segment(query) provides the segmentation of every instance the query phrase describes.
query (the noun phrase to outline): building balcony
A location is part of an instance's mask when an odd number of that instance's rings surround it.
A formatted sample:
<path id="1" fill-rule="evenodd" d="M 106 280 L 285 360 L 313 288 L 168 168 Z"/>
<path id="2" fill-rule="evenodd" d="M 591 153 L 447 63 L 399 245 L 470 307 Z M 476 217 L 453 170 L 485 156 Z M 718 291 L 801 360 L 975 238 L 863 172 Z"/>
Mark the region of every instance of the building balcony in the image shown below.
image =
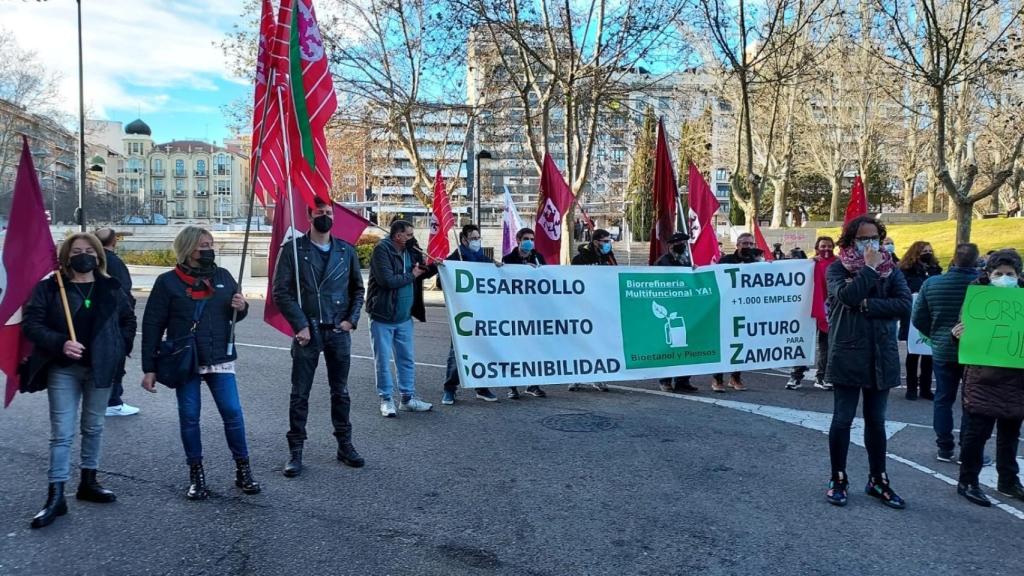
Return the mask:
<path id="1" fill-rule="evenodd" d="M 185 178 L 188 174 L 184 171 L 177 171 L 177 170 L 173 172 L 173 176 L 176 178 Z"/>
<path id="2" fill-rule="evenodd" d="M 165 196 L 165 192 L 162 190 L 153 190 L 151 194 L 152 194 L 153 197 L 161 198 Z"/>
<path id="3" fill-rule="evenodd" d="M 232 171 L 228 168 L 216 168 L 213 170 L 213 174 L 217 176 L 230 176 L 231 172 Z"/>
<path id="4" fill-rule="evenodd" d="M 186 195 L 186 191 L 184 190 L 175 190 L 174 195 L 176 197 L 185 197 Z"/>
<path id="5" fill-rule="evenodd" d="M 196 197 L 207 197 L 209 196 L 209 192 L 207 191 L 196 191 L 195 194 Z"/>
<path id="6" fill-rule="evenodd" d="M 207 178 L 209 176 L 208 172 L 204 171 L 195 171 L 194 174 L 195 177 Z"/>
<path id="7" fill-rule="evenodd" d="M 150 172 L 153 177 L 161 177 L 165 176 L 165 170 L 161 169 L 154 169 L 150 171 Z"/>

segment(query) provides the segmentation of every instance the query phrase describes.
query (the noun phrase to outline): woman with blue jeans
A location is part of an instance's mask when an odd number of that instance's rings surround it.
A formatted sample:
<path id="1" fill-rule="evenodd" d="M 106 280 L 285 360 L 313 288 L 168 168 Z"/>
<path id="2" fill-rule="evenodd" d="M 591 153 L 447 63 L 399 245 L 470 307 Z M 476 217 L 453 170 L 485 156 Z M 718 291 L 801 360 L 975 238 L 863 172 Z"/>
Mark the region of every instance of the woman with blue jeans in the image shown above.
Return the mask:
<path id="1" fill-rule="evenodd" d="M 51 424 L 49 486 L 45 507 L 32 519 L 31 528 L 42 528 L 68 512 L 63 488 L 70 477 L 71 455 L 79 407 L 81 403 L 81 477 L 76 499 L 108 504 L 116 500 L 115 494 L 101 486 L 97 480 L 105 413 L 115 369 L 132 348 L 137 321 L 128 299 L 117 281 L 107 276 L 104 252 L 100 243 L 92 234 L 71 235 L 61 246 L 58 257 L 59 269 L 56 273 L 62 276 L 74 337 L 69 327 L 56 276 L 40 281 L 24 311 L 22 327 L 26 336 L 35 346 L 23 377 L 21 390 L 29 392 L 47 389 Z"/>
<path id="2" fill-rule="evenodd" d="M 829 446 L 832 474 L 826 497 L 830 503 L 840 506 L 847 504 L 848 478 L 846 470 L 851 430 L 860 397 L 864 397 L 864 444 L 867 450 L 870 470 L 865 492 L 890 508 L 903 509 L 906 502 L 891 489 L 886 470 L 886 445 L 885 420 L 889 390 L 900 385 L 901 377 L 897 322 L 911 311 L 911 294 L 906 281 L 889 252 L 880 251 L 881 244 L 886 238 L 886 228 L 874 218 L 863 216 L 853 220 L 845 226 L 838 243 L 840 250 L 837 261 L 827 268 L 829 324 L 829 349 L 826 380 L 834 384 L 834 411 L 829 433 Z"/>
<path id="3" fill-rule="evenodd" d="M 186 337 L 190 331 L 194 332 L 198 372 L 175 389 L 178 405 L 180 433 L 190 471 L 190 484 L 185 496 L 193 500 L 205 499 L 208 495 L 205 478 L 200 428 L 202 382 L 208 386 L 221 416 L 228 444 L 236 463 L 236 485 L 246 494 L 257 494 L 262 489 L 252 476 L 245 435 L 244 420 L 235 378 L 235 361 L 237 357 L 231 338 L 231 319 L 236 312 L 239 321 L 245 318 L 249 306 L 237 289 L 237 284 L 229 272 L 215 265 L 214 239 L 208 230 L 189 225 L 179 233 L 173 244 L 178 264 L 175 269 L 158 276 L 144 311 L 142 343 L 143 389 L 156 393 L 156 353 L 163 335 L 171 340 Z"/>

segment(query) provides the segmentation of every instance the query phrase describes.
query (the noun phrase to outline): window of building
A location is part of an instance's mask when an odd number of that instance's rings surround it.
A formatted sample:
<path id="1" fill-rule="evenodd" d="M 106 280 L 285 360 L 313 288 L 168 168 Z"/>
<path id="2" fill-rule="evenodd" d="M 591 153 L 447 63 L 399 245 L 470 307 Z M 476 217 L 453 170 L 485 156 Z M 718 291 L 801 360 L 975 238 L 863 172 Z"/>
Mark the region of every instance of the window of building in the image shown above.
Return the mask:
<path id="1" fill-rule="evenodd" d="M 202 176 L 206 176 L 206 170 L 207 168 L 205 160 L 201 159 L 196 161 L 196 175 Z"/>
<path id="2" fill-rule="evenodd" d="M 141 173 L 143 164 L 142 160 L 138 158 L 130 158 L 127 163 L 128 167 L 128 171 L 132 173 Z"/>
<path id="3" fill-rule="evenodd" d="M 165 180 L 162 178 L 153 179 L 153 190 L 154 194 L 162 194 L 165 188 Z"/>
<path id="4" fill-rule="evenodd" d="M 196 216 L 198 218 L 204 218 L 208 217 L 208 203 L 206 199 L 197 199 Z"/>
<path id="5" fill-rule="evenodd" d="M 184 177 L 185 173 L 184 159 L 175 160 L 175 177 Z"/>
<path id="6" fill-rule="evenodd" d="M 163 159 L 154 159 L 152 162 L 152 171 L 158 174 L 162 174 L 164 170 Z"/>
<path id="7" fill-rule="evenodd" d="M 226 155 L 222 154 L 218 154 L 214 160 L 214 168 L 215 174 L 220 175 L 226 175 L 230 174 L 230 163 L 229 159 Z"/>
<path id="8" fill-rule="evenodd" d="M 175 179 L 175 196 L 183 196 L 185 193 L 185 179 Z"/>
<path id="9" fill-rule="evenodd" d="M 215 190 L 218 195 L 230 195 L 231 191 L 231 185 L 230 180 L 217 180 Z"/>
<path id="10" fill-rule="evenodd" d="M 197 196 L 208 196 L 208 180 L 198 180 L 196 183 L 197 188 L 196 192 Z"/>
<path id="11" fill-rule="evenodd" d="M 625 159 L 625 148 L 613 148 L 611 152 L 611 158 L 613 162 L 623 162 Z"/>
<path id="12" fill-rule="evenodd" d="M 729 171 L 726 169 L 720 169 L 722 168 L 716 170 L 716 181 L 721 182 L 728 181 L 729 177 Z"/>

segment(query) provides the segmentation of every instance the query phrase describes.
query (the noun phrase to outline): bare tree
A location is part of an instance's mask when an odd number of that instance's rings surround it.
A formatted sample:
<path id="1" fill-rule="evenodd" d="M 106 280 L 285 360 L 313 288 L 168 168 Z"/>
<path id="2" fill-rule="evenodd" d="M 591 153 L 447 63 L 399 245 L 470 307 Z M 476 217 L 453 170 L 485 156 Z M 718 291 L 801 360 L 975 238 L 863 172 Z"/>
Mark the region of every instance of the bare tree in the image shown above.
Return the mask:
<path id="1" fill-rule="evenodd" d="M 995 194 L 1013 174 L 1013 168 L 1024 147 L 1024 133 L 1019 134 L 1004 164 L 980 190 L 974 191 L 979 169 L 970 148 L 976 133 L 974 115 L 977 111 L 977 86 L 993 78 L 1021 68 L 1021 62 L 1007 56 L 1010 44 L 1020 42 L 1018 34 L 1024 17 L 1024 8 L 998 0 L 875 0 L 885 25 L 880 30 L 884 48 L 882 61 L 911 80 L 929 88 L 934 129 L 932 146 L 936 176 L 950 200 L 950 209 L 957 221 L 957 242 L 969 242 L 974 204 Z M 950 163 L 963 160 L 962 167 Z"/>
<path id="2" fill-rule="evenodd" d="M 744 211 L 748 226 L 757 219 L 761 198 L 761 177 L 755 173 L 752 96 L 757 89 L 789 83 L 813 61 L 827 41 L 814 46 L 800 40 L 812 29 L 827 29 L 829 20 L 838 13 L 837 3 L 832 0 L 768 0 L 764 2 L 752 2 L 748 0 L 699 0 L 696 7 L 703 27 L 713 40 L 714 48 L 712 54 L 718 61 L 707 65 L 716 65 L 734 82 L 740 111 L 736 134 L 736 167 L 733 174 L 732 192 L 735 200 Z M 780 57 L 788 53 L 794 54 L 792 58 Z"/>
<path id="3" fill-rule="evenodd" d="M 42 120 L 61 117 L 56 110 L 60 77 L 59 73 L 47 71 L 36 53 L 20 48 L 10 30 L 0 27 L 0 99 L 10 111 L 0 110 L 0 183 L 3 183 L 0 193 L 5 193 L 9 191 L 16 165 L 21 149 L 20 135 L 25 115 L 36 115 Z"/>

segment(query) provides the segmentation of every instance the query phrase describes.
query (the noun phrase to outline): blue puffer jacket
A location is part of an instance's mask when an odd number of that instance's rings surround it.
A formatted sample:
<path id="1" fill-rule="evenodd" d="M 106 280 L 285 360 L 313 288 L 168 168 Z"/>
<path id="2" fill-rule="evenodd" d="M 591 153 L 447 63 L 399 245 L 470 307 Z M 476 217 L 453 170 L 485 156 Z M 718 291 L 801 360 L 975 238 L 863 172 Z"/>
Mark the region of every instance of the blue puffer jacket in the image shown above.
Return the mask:
<path id="1" fill-rule="evenodd" d="M 959 321 L 961 308 L 965 299 L 968 286 L 978 278 L 979 272 L 973 268 L 963 268 L 954 266 L 945 274 L 928 278 L 922 286 L 912 313 L 912 322 L 922 335 L 931 339 L 933 358 L 938 361 L 953 363 L 958 362 L 958 349 L 952 335 L 952 329 Z"/>

